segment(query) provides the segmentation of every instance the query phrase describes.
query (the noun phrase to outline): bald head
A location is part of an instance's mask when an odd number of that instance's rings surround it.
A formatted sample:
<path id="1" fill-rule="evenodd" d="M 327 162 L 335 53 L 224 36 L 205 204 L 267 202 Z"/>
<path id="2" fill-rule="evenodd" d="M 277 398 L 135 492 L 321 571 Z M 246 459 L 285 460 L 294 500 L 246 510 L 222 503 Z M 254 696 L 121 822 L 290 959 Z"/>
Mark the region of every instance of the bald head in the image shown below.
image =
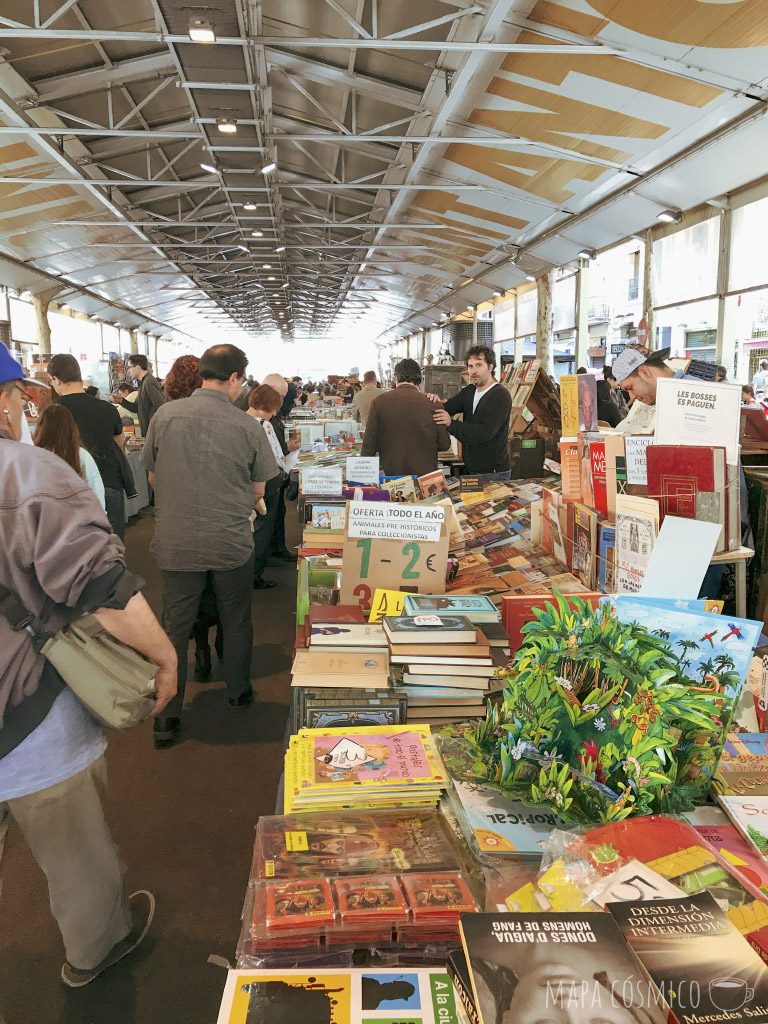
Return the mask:
<path id="1" fill-rule="evenodd" d="M 265 377 L 262 383 L 269 386 L 279 393 L 281 397 L 285 398 L 288 388 L 288 384 L 286 378 L 279 374 L 275 373 L 271 373 Z"/>

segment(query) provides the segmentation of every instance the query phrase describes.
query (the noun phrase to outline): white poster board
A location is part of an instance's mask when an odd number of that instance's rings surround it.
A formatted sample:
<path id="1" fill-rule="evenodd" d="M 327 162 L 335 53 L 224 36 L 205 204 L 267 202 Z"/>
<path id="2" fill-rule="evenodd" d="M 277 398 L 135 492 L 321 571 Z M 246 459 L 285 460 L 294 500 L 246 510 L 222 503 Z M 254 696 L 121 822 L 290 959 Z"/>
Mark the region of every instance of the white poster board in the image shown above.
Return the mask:
<path id="1" fill-rule="evenodd" d="M 738 465 L 741 403 L 741 390 L 739 384 L 715 383 L 681 379 L 660 378 L 657 385 L 655 442 L 662 445 L 711 446 L 726 447 L 726 462 L 732 466 Z"/>

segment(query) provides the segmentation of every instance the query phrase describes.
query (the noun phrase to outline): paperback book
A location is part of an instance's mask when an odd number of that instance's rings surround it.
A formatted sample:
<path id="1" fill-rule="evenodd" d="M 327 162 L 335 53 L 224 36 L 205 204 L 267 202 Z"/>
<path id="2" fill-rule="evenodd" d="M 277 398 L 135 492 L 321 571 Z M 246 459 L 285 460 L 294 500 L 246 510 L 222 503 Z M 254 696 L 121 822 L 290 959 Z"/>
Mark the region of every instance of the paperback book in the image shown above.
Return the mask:
<path id="1" fill-rule="evenodd" d="M 709 1024 L 714 1021 L 747 1022 L 768 1022 L 768 971 L 758 955 L 738 932 L 709 892 L 677 900 L 668 899 L 609 904 L 609 910 L 667 1006 L 679 1024 Z"/>
<path id="2" fill-rule="evenodd" d="M 666 1015 L 641 967 L 628 948 L 613 918 L 607 913 L 511 913 L 502 914 L 463 914 L 460 920 L 462 944 L 469 969 L 475 1006 L 480 1024 L 516 1023 L 531 1024 L 535 1021 L 610 1021 L 614 1024 L 664 1024 Z"/>
<path id="3" fill-rule="evenodd" d="M 306 971 L 294 969 L 280 969 L 261 971 L 243 970 L 229 971 L 217 1024 L 374 1024 L 459 1024 L 452 981 L 444 969 L 404 967 L 400 968 L 337 968 Z"/>

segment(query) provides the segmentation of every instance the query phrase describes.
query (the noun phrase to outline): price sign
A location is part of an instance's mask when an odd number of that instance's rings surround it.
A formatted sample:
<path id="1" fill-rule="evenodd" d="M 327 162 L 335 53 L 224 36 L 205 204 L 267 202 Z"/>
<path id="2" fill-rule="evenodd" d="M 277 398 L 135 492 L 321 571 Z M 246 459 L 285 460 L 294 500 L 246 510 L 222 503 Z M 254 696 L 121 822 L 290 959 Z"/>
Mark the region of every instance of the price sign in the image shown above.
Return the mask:
<path id="1" fill-rule="evenodd" d="M 368 621 L 372 623 L 380 622 L 382 618 L 386 616 L 390 617 L 402 615 L 406 594 L 403 592 L 376 588 L 371 604 L 371 610 Z"/>
<path id="2" fill-rule="evenodd" d="M 385 590 L 418 593 L 443 593 L 446 579 L 449 539 L 447 528 L 444 524 L 437 541 L 387 540 L 369 537 L 356 538 L 346 535 L 344 540 L 341 603 L 358 604 L 365 609 L 373 607 L 373 595 L 378 590 Z"/>
<path id="3" fill-rule="evenodd" d="M 331 466 L 329 467 L 309 467 L 301 469 L 301 488 L 303 494 L 342 495 L 342 471 L 341 466 Z"/>
<path id="4" fill-rule="evenodd" d="M 346 478 L 348 482 L 363 485 L 378 485 L 379 481 L 379 456 L 373 457 L 348 457 L 346 460 Z"/>
<path id="5" fill-rule="evenodd" d="M 439 505 L 423 505 L 362 501 L 350 501 L 348 508 L 347 536 L 354 539 L 407 540 L 431 543 L 439 542 L 446 520 L 446 509 Z"/>

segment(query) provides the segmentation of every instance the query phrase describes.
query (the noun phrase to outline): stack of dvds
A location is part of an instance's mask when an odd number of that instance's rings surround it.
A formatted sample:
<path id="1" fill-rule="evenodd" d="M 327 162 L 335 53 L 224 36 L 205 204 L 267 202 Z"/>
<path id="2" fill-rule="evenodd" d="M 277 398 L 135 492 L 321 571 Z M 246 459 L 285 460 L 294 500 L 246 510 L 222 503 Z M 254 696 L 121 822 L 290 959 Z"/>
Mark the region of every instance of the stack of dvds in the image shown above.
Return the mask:
<path id="1" fill-rule="evenodd" d="M 427 724 L 397 726 L 377 726 L 362 728 L 303 729 L 291 738 L 285 758 L 285 813 L 353 808 L 435 807 L 447 783 L 447 777 Z"/>
<path id="2" fill-rule="evenodd" d="M 475 900 L 462 875 L 462 865 L 444 817 L 435 810 L 383 810 L 296 814 L 260 818 L 237 956 L 238 967 L 332 963 L 340 966 L 358 950 L 394 952 L 418 963 L 431 958 L 444 964 L 449 949 L 457 944 L 459 914 L 477 909 Z"/>

